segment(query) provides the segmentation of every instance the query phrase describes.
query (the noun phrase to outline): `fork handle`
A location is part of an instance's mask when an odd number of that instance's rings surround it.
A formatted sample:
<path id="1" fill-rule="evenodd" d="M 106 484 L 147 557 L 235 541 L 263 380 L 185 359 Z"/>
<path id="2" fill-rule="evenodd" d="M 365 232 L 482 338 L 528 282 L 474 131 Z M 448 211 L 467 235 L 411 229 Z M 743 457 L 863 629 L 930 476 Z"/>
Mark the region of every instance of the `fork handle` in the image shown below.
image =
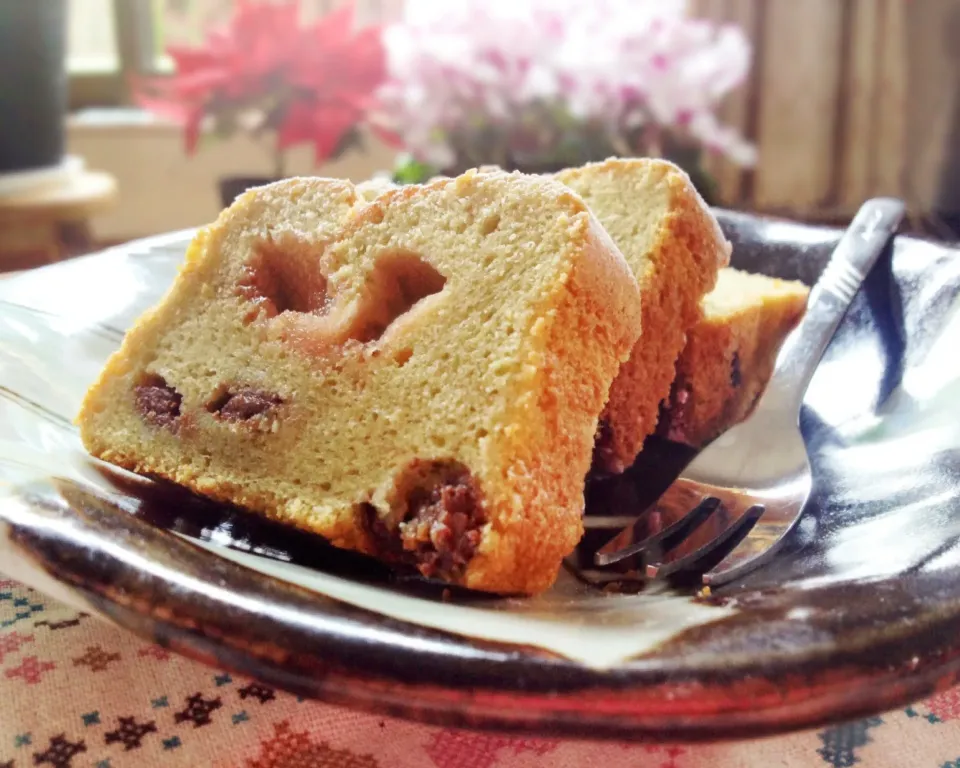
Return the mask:
<path id="1" fill-rule="evenodd" d="M 767 393 L 777 400 L 781 407 L 798 412 L 805 393 L 822 356 L 861 285 L 901 223 L 905 212 L 904 202 L 891 198 L 878 198 L 867 201 L 859 210 L 838 244 L 821 276 L 810 293 L 805 314 L 799 325 L 785 341 L 778 356 L 773 374 L 767 388 Z"/>

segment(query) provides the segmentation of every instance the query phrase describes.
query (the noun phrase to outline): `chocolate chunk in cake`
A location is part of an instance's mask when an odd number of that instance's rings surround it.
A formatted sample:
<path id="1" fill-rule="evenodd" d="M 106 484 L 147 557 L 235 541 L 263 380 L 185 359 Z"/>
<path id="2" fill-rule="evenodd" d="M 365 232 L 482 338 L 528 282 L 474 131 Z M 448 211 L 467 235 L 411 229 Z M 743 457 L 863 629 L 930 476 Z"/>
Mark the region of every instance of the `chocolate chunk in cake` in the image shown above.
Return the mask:
<path id="1" fill-rule="evenodd" d="M 149 422 L 157 426 L 168 427 L 174 426 L 180 416 L 182 399 L 181 395 L 160 376 L 155 374 L 145 376 L 139 384 L 135 386 L 134 391 L 137 409 L 140 415 Z"/>

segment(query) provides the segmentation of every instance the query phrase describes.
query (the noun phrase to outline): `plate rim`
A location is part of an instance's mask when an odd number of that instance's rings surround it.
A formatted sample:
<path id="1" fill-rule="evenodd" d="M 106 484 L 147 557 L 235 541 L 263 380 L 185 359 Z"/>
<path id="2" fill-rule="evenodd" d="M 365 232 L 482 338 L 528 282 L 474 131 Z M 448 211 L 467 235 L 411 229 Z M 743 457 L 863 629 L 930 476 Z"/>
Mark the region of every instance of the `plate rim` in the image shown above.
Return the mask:
<path id="1" fill-rule="evenodd" d="M 541 734 L 636 740 L 684 739 L 688 741 L 730 739 L 779 733 L 816 726 L 842 718 L 866 715 L 911 701 L 960 680 L 960 649 L 951 649 L 948 644 L 930 649 L 930 659 L 920 659 L 905 679 L 898 666 L 912 660 L 876 659 L 877 685 L 868 693 L 862 686 L 831 709 L 818 708 L 816 700 L 785 701 L 773 708 L 751 710 L 754 718 L 743 718 L 744 710 L 737 710 L 737 722 L 725 725 L 715 717 L 706 725 L 698 720 L 705 710 L 690 709 L 683 720 L 671 713 L 667 722 L 639 709 L 619 720 L 612 720 L 616 706 L 624 703 L 614 692 L 652 691 L 649 678 L 631 677 L 630 670 L 606 671 L 590 682 L 604 694 L 593 697 L 598 717 L 585 716 L 583 684 L 568 696 L 580 705 L 561 717 L 556 706 L 566 694 L 547 693 L 514 708 L 512 719 L 503 714 L 504 696 L 515 696 L 497 688 L 487 692 L 478 687 L 472 690 L 484 703 L 482 707 L 465 706 L 462 691 L 459 699 L 447 688 L 431 683 L 408 684 L 396 678 L 373 680 L 361 669 L 363 660 L 340 677 L 330 678 L 336 685 L 313 688 L 291 677 L 289 669 L 267 664 L 255 673 L 241 661 L 252 657 L 198 632 L 203 616 L 189 615 L 176 620 L 149 617 L 106 597 L 110 580 L 83 585 L 80 578 L 71 585 L 75 593 L 100 614 L 145 638 L 164 641 L 173 649 L 186 656 L 258 678 L 282 688 L 301 692 L 333 702 L 436 724 Z M 81 259 L 96 259 L 115 252 L 134 257 L 176 244 L 185 244 L 198 229 L 190 228 L 136 240 Z M 838 237 L 841 230 L 734 212 L 723 212 L 732 223 L 784 225 L 793 231 L 806 230 L 823 242 Z M 41 560 L 41 568 L 62 584 L 67 565 L 77 555 L 60 536 L 58 560 Z M 25 525 L 21 514 L 21 525 L 14 533 L 21 546 L 43 527 Z M 960 636 L 960 602 L 941 632 Z M 821 692 L 843 691 L 846 679 L 822 680 Z M 295 586 L 232 562 L 232 566 L 255 574 L 255 580 Z M 590 669 L 566 658 L 555 664 L 582 671 Z M 430 699 L 421 709 L 411 705 L 410 697 L 416 695 Z M 749 689 L 759 695 L 775 684 L 765 679 L 759 687 Z M 179 542 L 209 557 L 209 552 L 188 542 Z M 409 624 L 402 625 L 420 632 L 438 632 Z M 663 687 L 661 701 L 670 699 L 671 689 Z M 477 641 L 452 636 L 461 643 L 476 645 Z M 825 678 L 837 677 L 834 670 L 821 671 Z M 62 267 L 62 262 L 28 274 Z M 674 686 L 689 686 L 690 680 L 674 681 Z M 380 616 L 375 623 L 399 623 Z M 331 635 L 330 642 L 343 643 L 343 637 Z M 27 277 L 22 275 L 5 282 L 9 285 Z M 0 521 L 11 518 L 0 507 Z M 499 649 L 508 656 L 516 647 Z M 391 691 L 381 690 L 385 683 L 393 687 Z M 157 534 L 173 535 L 155 528 Z"/>
<path id="2" fill-rule="evenodd" d="M 786 656 L 781 672 L 765 667 L 766 675 L 705 677 L 698 668 L 678 676 L 677 671 L 628 666 L 604 672 L 566 658 L 523 657 L 516 646 L 472 640 L 378 615 L 212 554 L 206 549 L 130 515 L 82 504 L 66 506 L 47 494 L 46 498 L 11 511 L 11 499 L 0 501 L 0 519 L 9 526 L 8 536 L 30 571 L 10 574 L 27 582 L 54 578 L 91 611 L 136 634 L 194 660 L 245 675 L 299 695 L 435 725 L 569 737 L 639 741 L 719 741 L 784 733 L 866 715 L 906 704 L 960 680 L 960 647 L 940 642 L 919 654 L 920 643 L 960 635 L 960 603 L 934 626 L 911 621 L 901 628 L 904 634 L 886 639 L 895 648 L 914 647 L 906 656 L 872 658 L 879 646 L 873 642 L 867 655 L 840 665 L 815 657 L 802 685 L 791 689 L 799 668 Z M 100 548 L 92 574 L 87 557 L 92 543 L 115 541 L 118 535 L 137 542 L 136 557 L 175 561 L 197 584 L 227 582 L 244 602 L 257 601 L 262 614 L 277 604 L 302 612 L 299 624 L 275 618 L 267 634 L 257 631 L 234 637 L 238 605 L 200 594 L 176 594 L 162 574 L 146 581 L 108 547 Z M 497 681 L 463 687 L 463 664 L 473 665 L 472 678 L 488 674 L 477 666 L 499 667 Z M 554 677 L 554 685 L 540 686 L 523 675 L 534 663 Z M 416 650 L 388 638 L 392 636 L 445 647 Z M 371 628 L 388 635 L 375 645 L 364 639 Z M 874 684 L 847 687 L 851 679 L 860 682 L 869 674 Z M 498 684 L 515 668 L 514 687 Z M 268 638 L 273 632 L 287 641 L 284 649 Z M 449 653 L 460 644 L 463 656 Z M 912 673 L 903 677 L 904 664 Z"/>

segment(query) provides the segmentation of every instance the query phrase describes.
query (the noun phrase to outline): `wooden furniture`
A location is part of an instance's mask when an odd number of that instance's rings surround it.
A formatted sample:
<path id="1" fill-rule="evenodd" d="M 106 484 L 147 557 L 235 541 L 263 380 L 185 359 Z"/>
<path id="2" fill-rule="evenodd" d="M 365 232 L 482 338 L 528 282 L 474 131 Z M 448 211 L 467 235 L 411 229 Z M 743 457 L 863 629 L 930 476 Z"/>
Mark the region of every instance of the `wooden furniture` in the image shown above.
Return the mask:
<path id="1" fill-rule="evenodd" d="M 116 179 L 107 173 L 81 170 L 55 183 L 0 197 L 0 273 L 39 266 L 92 250 L 93 246 L 89 224 L 91 217 L 109 208 L 116 201 L 117 189 Z"/>

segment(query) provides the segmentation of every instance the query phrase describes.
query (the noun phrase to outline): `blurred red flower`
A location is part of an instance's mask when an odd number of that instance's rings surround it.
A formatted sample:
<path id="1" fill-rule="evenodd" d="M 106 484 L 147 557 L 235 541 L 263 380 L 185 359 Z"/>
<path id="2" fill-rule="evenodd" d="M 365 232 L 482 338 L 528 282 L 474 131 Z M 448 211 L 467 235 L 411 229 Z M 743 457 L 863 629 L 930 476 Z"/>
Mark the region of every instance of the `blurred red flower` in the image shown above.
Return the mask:
<path id="1" fill-rule="evenodd" d="M 225 137 L 242 130 L 257 135 L 269 130 L 276 131 L 276 153 L 301 142 L 313 144 L 317 164 L 334 157 L 353 137 L 373 104 L 373 95 L 386 76 L 386 61 L 379 27 L 355 28 L 352 2 L 311 24 L 301 24 L 299 1 L 273 2 L 238 0 L 233 16 L 223 28 L 207 34 L 203 44 L 196 48 L 172 46 L 167 50 L 176 65 L 175 75 L 134 82 L 135 99 L 145 109 L 183 124 L 186 152 L 195 153 L 202 129 L 209 125 L 215 135 Z"/>

